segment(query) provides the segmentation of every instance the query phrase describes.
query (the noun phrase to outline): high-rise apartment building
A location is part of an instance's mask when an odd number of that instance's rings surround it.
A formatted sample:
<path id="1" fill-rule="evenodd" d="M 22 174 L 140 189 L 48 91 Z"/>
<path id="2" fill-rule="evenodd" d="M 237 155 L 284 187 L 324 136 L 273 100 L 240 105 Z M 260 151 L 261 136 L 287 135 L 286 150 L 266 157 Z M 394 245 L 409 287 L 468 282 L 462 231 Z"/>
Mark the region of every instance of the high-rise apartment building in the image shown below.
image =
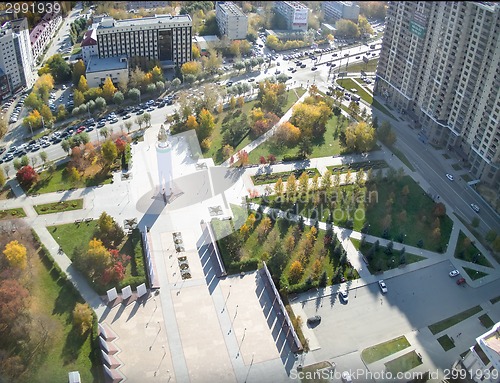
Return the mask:
<path id="1" fill-rule="evenodd" d="M 184 63 L 192 60 L 191 40 L 192 36 L 192 21 L 189 15 L 172 16 L 168 15 L 156 15 L 151 17 L 121 20 L 115 20 L 111 17 L 104 17 L 97 26 L 96 33 L 98 57 L 102 58 L 122 56 L 130 57 L 137 56 L 160 60 L 165 67 L 179 67 Z"/>
<path id="2" fill-rule="evenodd" d="M 248 28 L 248 18 L 233 2 L 227 1 L 216 1 L 216 19 L 219 29 L 220 34 L 227 37 L 230 40 L 239 40 L 246 39 Z"/>
<path id="3" fill-rule="evenodd" d="M 288 30 L 299 31 L 307 31 L 308 25 L 308 13 L 309 9 L 303 4 L 297 1 L 274 1 L 274 10 L 284 18 Z"/>
<path id="4" fill-rule="evenodd" d="M 360 7 L 356 4 L 351 1 L 321 1 L 321 7 L 326 19 L 331 19 L 336 20 L 345 19 L 350 20 L 357 23 L 360 11 Z"/>
<path id="5" fill-rule="evenodd" d="M 389 104 L 413 118 L 424 140 L 441 147 L 456 150 L 471 166 L 471 174 L 476 178 L 500 190 L 500 152 L 499 148 L 500 132 L 500 5 L 492 2 L 395 2 L 389 2 L 386 19 L 386 27 L 377 72 L 375 92 L 385 98 Z"/>
<path id="6" fill-rule="evenodd" d="M 0 67 L 7 78 L 10 90 L 10 92 L 14 92 L 24 86 L 30 88 L 34 82 L 33 72 L 34 65 L 28 27 L 27 18 L 17 19 L 4 23 L 0 29 Z"/>

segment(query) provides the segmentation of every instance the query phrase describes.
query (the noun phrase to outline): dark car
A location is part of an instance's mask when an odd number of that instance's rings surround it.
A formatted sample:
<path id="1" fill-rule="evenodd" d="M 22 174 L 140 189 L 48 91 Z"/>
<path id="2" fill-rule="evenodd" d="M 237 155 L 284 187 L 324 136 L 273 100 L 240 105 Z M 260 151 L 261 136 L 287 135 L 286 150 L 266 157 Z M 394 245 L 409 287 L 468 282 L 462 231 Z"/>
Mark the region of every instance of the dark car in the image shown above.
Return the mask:
<path id="1" fill-rule="evenodd" d="M 461 278 L 456 281 L 457 285 L 461 285 L 465 283 L 466 283 L 465 277 L 464 279 L 463 277 Z"/>
<path id="2" fill-rule="evenodd" d="M 317 316 L 309 317 L 307 320 L 307 324 L 310 325 L 316 325 L 320 323 L 321 321 L 321 316 L 319 315 L 315 315 Z"/>

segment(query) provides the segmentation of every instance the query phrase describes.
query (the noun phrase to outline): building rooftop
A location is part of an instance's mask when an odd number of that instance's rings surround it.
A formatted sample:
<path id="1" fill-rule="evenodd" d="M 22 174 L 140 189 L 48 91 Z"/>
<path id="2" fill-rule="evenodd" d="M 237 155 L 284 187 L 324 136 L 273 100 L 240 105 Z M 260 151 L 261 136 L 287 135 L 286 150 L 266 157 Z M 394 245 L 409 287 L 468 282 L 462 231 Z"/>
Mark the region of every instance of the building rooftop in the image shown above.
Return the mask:
<path id="1" fill-rule="evenodd" d="M 46 14 L 40 21 L 33 29 L 30 33 L 30 40 L 32 45 L 35 43 L 38 38 L 49 25 L 53 19 L 54 19 L 60 15 L 55 13 L 49 13 L 51 14 Z"/>
<path id="2" fill-rule="evenodd" d="M 90 73 L 112 70 L 126 69 L 128 67 L 128 63 L 125 55 L 118 57 L 114 57 L 104 58 L 92 57 L 87 65 L 86 73 Z"/>
<path id="3" fill-rule="evenodd" d="M 86 46 L 97 45 L 96 30 L 94 29 L 90 29 L 86 31 L 82 40 L 81 45 L 82 47 Z"/>
<path id="4" fill-rule="evenodd" d="M 297 1 L 283 1 L 283 3 L 287 4 L 287 5 L 296 9 L 303 9 L 308 8 L 305 5 Z"/>
<path id="5" fill-rule="evenodd" d="M 98 29 L 102 29 L 114 27 L 119 28 L 119 27 L 144 26 L 156 24 L 170 24 L 173 22 L 191 22 L 191 17 L 188 15 L 179 15 L 173 16 L 168 14 L 162 15 L 164 14 L 148 17 L 119 20 L 115 20 L 111 17 L 104 17 L 99 25 Z"/>
<path id="6" fill-rule="evenodd" d="M 234 16 L 240 16 L 244 17 L 245 15 L 244 14 L 239 7 L 236 6 L 233 2 L 229 1 L 227 2 L 217 2 L 217 5 L 225 12 Z"/>

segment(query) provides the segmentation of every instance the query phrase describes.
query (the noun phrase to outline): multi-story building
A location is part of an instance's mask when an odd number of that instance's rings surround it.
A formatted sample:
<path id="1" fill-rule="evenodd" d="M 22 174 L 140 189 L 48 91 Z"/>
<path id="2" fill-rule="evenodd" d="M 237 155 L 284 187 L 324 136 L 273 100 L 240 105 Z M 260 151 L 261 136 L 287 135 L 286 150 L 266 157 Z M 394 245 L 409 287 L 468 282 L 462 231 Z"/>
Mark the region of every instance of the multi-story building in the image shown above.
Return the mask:
<path id="1" fill-rule="evenodd" d="M 98 55 L 96 28 L 91 28 L 85 32 L 84 36 L 81 43 L 82 55 L 83 61 L 86 66 L 89 62 L 90 58 Z"/>
<path id="2" fill-rule="evenodd" d="M 60 12 L 56 13 L 47 13 L 33 29 L 30 34 L 31 47 L 32 47 L 33 60 L 36 61 L 44 51 L 45 48 L 52 38 L 56 32 L 59 26 L 62 22 L 62 16 Z"/>
<path id="3" fill-rule="evenodd" d="M 500 5 L 492 2 L 418 2 L 389 2 L 386 19 L 386 27 L 377 72 L 375 92 L 401 112 L 410 116 L 420 130 L 421 140 L 446 148 L 453 149 L 471 165 L 471 174 L 478 180 L 485 182 L 496 189 L 500 189 L 500 149 Z"/>
<path id="4" fill-rule="evenodd" d="M 101 58 L 121 56 L 131 57 L 136 56 L 159 60 L 164 67 L 179 67 L 184 63 L 192 60 L 191 40 L 192 36 L 192 21 L 189 15 L 172 16 L 168 15 L 156 15 L 152 17 L 148 17 L 133 19 L 115 20 L 111 17 L 104 17 L 97 26 L 96 30 L 98 57 Z"/>
<path id="5" fill-rule="evenodd" d="M 227 1 L 216 1 L 216 19 L 221 36 L 225 36 L 230 40 L 239 40 L 246 39 L 248 28 L 248 18 L 233 2 Z"/>
<path id="6" fill-rule="evenodd" d="M 295 1 L 274 1 L 274 10 L 283 17 L 286 22 L 287 29 L 295 31 L 307 31 L 308 25 L 308 8 L 303 4 L 299 2 Z"/>
<path id="7" fill-rule="evenodd" d="M 321 7 L 326 19 L 336 20 L 345 19 L 350 20 L 357 23 L 360 11 L 360 7 L 351 1 L 321 1 Z"/>
<path id="8" fill-rule="evenodd" d="M 10 92 L 15 92 L 23 86 L 30 88 L 34 83 L 33 71 L 34 65 L 28 29 L 27 19 L 23 18 L 10 21 L 5 23 L 0 29 L 0 67 L 7 78 Z"/>
<path id="9" fill-rule="evenodd" d="M 127 4 L 127 9 L 130 10 L 136 10 L 141 8 L 148 9 L 159 8 L 163 8 L 168 6 L 170 2 L 168 1 L 128 1 Z"/>
<path id="10" fill-rule="evenodd" d="M 484 334 L 476 338 L 476 343 L 470 348 L 468 352 L 460 361 L 461 366 L 473 381 L 479 383 L 491 383 L 498 382 L 500 377 L 500 322 L 494 325 L 492 329 L 488 331 Z"/>
<path id="11" fill-rule="evenodd" d="M 89 87 L 98 87 L 103 85 L 106 77 L 110 77 L 114 84 L 117 85 L 122 81 L 127 80 L 129 72 L 128 61 L 126 57 L 117 57 L 99 58 L 95 56 L 92 56 L 86 66 L 86 79 Z"/>

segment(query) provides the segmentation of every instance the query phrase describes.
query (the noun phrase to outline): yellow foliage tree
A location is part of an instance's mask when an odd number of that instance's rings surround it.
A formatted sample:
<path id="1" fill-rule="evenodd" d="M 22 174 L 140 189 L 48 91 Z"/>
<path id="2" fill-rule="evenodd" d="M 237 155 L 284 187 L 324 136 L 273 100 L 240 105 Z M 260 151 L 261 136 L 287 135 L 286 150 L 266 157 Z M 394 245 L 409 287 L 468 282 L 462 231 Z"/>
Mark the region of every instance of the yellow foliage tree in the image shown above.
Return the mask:
<path id="1" fill-rule="evenodd" d="M 111 256 L 108 250 L 104 246 L 101 240 L 94 238 L 89 243 L 88 249 L 85 257 L 86 259 L 86 264 L 89 270 L 89 275 L 92 276 L 102 275 L 103 271 L 110 265 L 111 261 Z"/>
<path id="2" fill-rule="evenodd" d="M 308 193 L 309 183 L 309 177 L 307 173 L 307 172 L 304 171 L 299 178 L 298 182 L 299 184 L 298 188 L 301 195 L 305 195 Z"/>
<path id="3" fill-rule="evenodd" d="M 234 96 L 232 96 L 230 100 L 230 107 L 231 109 L 235 109 L 236 105 L 236 100 Z"/>
<path id="4" fill-rule="evenodd" d="M 200 55 L 200 51 L 197 45 L 196 44 L 192 44 L 192 54 L 194 59 L 196 59 L 200 58 L 201 54 Z"/>
<path id="5" fill-rule="evenodd" d="M 73 322 L 74 326 L 78 329 L 81 335 L 84 335 L 92 326 L 92 311 L 88 304 L 77 303 L 73 311 Z"/>
<path id="6" fill-rule="evenodd" d="M 163 71 L 162 70 L 159 66 L 155 66 L 151 71 L 152 78 L 152 82 L 164 81 Z"/>
<path id="7" fill-rule="evenodd" d="M 239 98 L 238 96 L 237 103 L 238 107 L 241 108 L 243 107 L 245 102 L 244 97 L 240 96 Z"/>
<path id="8" fill-rule="evenodd" d="M 102 93 L 104 98 L 108 103 L 112 100 L 113 96 L 117 90 L 117 89 L 114 85 L 111 78 L 107 76 L 102 87 Z"/>
<path id="9" fill-rule="evenodd" d="M 274 189 L 275 192 L 277 196 L 281 197 L 283 195 L 284 191 L 284 187 L 283 182 L 281 177 L 280 177 L 275 184 Z"/>
<path id="10" fill-rule="evenodd" d="M 312 276 L 314 280 L 320 279 L 319 278 L 322 271 L 322 264 L 320 260 L 318 259 L 316 259 L 313 264 L 312 267 Z"/>
<path id="11" fill-rule="evenodd" d="M 199 62 L 191 61 L 183 64 L 181 68 L 181 72 L 184 76 L 185 75 L 191 74 L 196 76 L 197 75 L 201 72 L 201 65 Z"/>
<path id="12" fill-rule="evenodd" d="M 77 107 L 81 105 L 85 102 L 85 99 L 83 94 L 80 90 L 76 89 L 75 89 L 73 94 L 73 98 L 75 107 Z"/>
<path id="13" fill-rule="evenodd" d="M 27 265 L 27 250 L 25 246 L 21 244 L 16 240 L 7 243 L 3 252 L 10 266 L 21 269 L 25 269 Z"/>
<path id="14" fill-rule="evenodd" d="M 189 130 L 193 129 L 197 129 L 199 124 L 198 123 L 195 116 L 191 115 L 187 118 L 186 122 L 186 126 Z"/>
<path id="15" fill-rule="evenodd" d="M 86 76 L 81 75 L 78 84 L 77 89 L 81 92 L 83 93 L 87 91 L 89 88 L 87 81 L 85 77 Z"/>
<path id="16" fill-rule="evenodd" d="M 296 260 L 291 264 L 289 272 L 289 281 L 291 284 L 295 284 L 299 282 L 304 272 L 304 268 L 299 260 Z"/>

